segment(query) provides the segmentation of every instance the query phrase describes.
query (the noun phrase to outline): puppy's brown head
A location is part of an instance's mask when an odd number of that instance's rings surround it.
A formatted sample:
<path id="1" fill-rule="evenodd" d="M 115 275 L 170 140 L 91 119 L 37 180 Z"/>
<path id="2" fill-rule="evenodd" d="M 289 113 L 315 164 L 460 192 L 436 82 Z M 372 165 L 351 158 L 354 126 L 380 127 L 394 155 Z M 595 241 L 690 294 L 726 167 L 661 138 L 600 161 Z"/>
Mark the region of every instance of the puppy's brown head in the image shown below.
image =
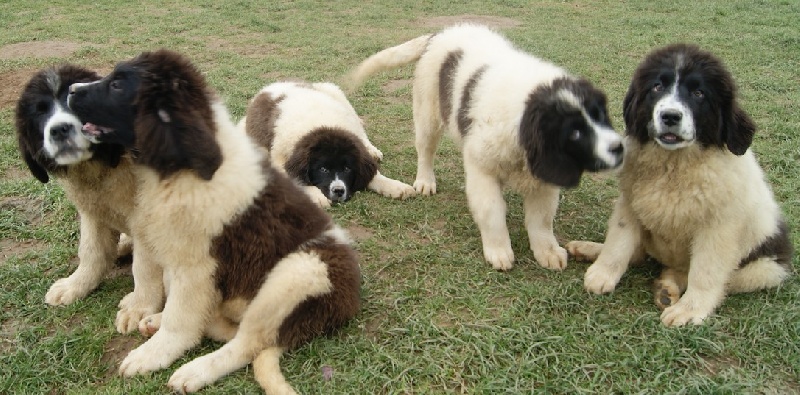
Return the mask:
<path id="1" fill-rule="evenodd" d="M 202 75 L 186 58 L 168 49 L 153 52 L 145 52 L 131 60 L 119 63 L 111 74 L 97 82 L 72 85 L 68 101 L 69 106 L 85 123 L 83 132 L 96 141 L 122 144 L 137 151 L 136 163 L 152 168 L 164 178 L 180 170 L 192 170 L 205 180 L 210 180 L 222 161 L 221 151 L 215 139 L 215 126 L 212 107 L 213 93 L 209 91 Z"/>

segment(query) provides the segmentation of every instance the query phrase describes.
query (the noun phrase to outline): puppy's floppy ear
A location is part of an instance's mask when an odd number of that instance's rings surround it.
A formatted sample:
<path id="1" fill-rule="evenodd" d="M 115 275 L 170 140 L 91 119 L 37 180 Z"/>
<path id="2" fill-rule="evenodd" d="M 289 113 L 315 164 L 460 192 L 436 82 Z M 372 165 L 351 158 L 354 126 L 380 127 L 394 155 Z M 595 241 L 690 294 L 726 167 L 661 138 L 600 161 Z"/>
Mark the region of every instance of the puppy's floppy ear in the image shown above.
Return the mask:
<path id="1" fill-rule="evenodd" d="M 632 81 L 623 100 L 623 117 L 626 127 L 628 131 L 633 127 L 635 107 L 634 104 L 635 93 L 633 80 Z"/>
<path id="2" fill-rule="evenodd" d="M 311 154 L 309 146 L 300 147 L 301 146 L 296 146 L 291 155 L 284 164 L 284 168 L 288 175 L 304 184 L 309 185 L 311 184 L 309 174 L 310 158 Z"/>
<path id="3" fill-rule="evenodd" d="M 559 116 L 555 103 L 545 104 L 529 103 L 520 125 L 520 142 L 527 155 L 527 162 L 530 170 L 534 176 L 546 182 L 562 187 L 574 187 L 578 185 L 583 171 L 578 164 L 562 151 L 558 144 L 548 144 L 548 141 L 553 141 L 557 139 L 559 124 L 556 118 Z M 552 138 L 544 138 L 549 133 Z"/>
<path id="4" fill-rule="evenodd" d="M 172 113 L 162 109 L 140 113 L 134 126 L 139 154 L 136 162 L 153 167 L 163 178 L 179 170 L 190 169 L 195 171 L 203 180 L 210 180 L 222 162 L 221 150 L 215 139 L 215 132 L 207 117 L 200 113 L 201 109 L 193 108 L 185 108 Z"/>
<path id="5" fill-rule="evenodd" d="M 358 151 L 358 158 L 355 171 L 356 172 L 353 187 L 354 191 L 361 191 L 365 190 L 376 174 L 378 169 L 378 164 L 374 157 L 372 157 L 362 145 Z"/>
<path id="6" fill-rule="evenodd" d="M 27 150 L 23 154 L 24 160 L 31 173 L 42 183 L 47 183 L 49 180 L 49 176 L 45 168 L 42 167 L 33 157 Z"/>
<path id="7" fill-rule="evenodd" d="M 735 101 L 731 108 L 724 113 L 721 125 L 722 129 L 722 133 L 725 143 L 730 151 L 736 155 L 743 155 L 752 143 L 756 127 L 754 123 L 747 113 L 742 110 Z"/>

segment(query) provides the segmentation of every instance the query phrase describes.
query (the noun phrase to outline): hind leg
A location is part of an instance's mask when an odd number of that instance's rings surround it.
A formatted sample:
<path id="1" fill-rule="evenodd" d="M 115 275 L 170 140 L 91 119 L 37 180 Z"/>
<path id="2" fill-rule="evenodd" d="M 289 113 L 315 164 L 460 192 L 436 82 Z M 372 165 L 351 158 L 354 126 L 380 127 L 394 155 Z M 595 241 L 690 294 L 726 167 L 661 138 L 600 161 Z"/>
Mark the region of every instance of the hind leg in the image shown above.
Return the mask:
<path id="1" fill-rule="evenodd" d="M 688 282 L 688 273 L 670 268 L 664 267 L 659 278 L 654 283 L 654 300 L 656 305 L 662 310 L 678 302 L 681 296 L 686 290 Z"/>
<path id="2" fill-rule="evenodd" d="M 328 267 L 317 254 L 305 253 L 294 253 L 281 260 L 271 272 L 258 293 L 245 312 L 238 331 L 232 340 L 216 351 L 198 358 L 180 367 L 171 377 L 168 384 L 173 390 L 181 392 L 193 392 L 248 364 L 266 348 L 276 347 L 280 326 L 299 304 L 311 297 L 322 295 L 331 292 L 333 287 L 328 276 Z"/>
<path id="3" fill-rule="evenodd" d="M 433 167 L 435 152 L 441 138 L 443 130 L 438 112 L 437 98 L 432 96 L 430 92 L 420 86 L 424 82 L 416 81 L 414 85 L 413 104 L 413 114 L 415 130 L 415 144 L 417 155 L 417 174 L 413 186 L 417 193 L 424 195 L 431 195 L 436 193 L 436 181 Z"/>
<path id="4" fill-rule="evenodd" d="M 530 246 L 536 260 L 541 266 L 549 269 L 562 270 L 567 266 L 567 251 L 559 245 L 553 233 L 553 221 L 558 207 L 559 187 L 543 186 L 527 192 L 524 198 L 524 207 L 526 228 L 528 233 Z"/>

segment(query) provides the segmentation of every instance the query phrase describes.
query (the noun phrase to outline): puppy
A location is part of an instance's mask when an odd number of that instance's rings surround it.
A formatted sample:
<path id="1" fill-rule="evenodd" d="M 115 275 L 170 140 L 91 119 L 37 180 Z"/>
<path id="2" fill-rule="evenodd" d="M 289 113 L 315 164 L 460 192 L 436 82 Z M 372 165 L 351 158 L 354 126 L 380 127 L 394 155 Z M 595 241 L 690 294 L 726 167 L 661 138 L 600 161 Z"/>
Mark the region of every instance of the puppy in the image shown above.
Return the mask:
<path id="1" fill-rule="evenodd" d="M 607 112 L 605 95 L 586 80 L 574 77 L 559 67 L 518 50 L 503 37 L 483 26 L 457 25 L 435 34 L 422 36 L 373 55 L 364 61 L 350 76 L 352 86 L 357 86 L 367 77 L 380 71 L 416 62 L 413 90 L 413 114 L 416 138 L 417 172 L 414 187 L 419 194 L 428 195 L 437 193 L 433 166 L 434 154 L 444 128 L 461 147 L 466 177 L 466 192 L 473 217 L 480 231 L 485 259 L 497 270 L 511 270 L 514 258 L 506 222 L 506 204 L 503 197 L 503 188 L 508 187 L 524 197 L 525 223 L 534 257 L 541 266 L 552 269 L 563 269 L 567 262 L 567 252 L 558 244 L 551 226 L 557 210 L 560 187 L 576 187 L 583 172 L 613 169 L 621 163 L 623 150 L 620 136 L 612 129 Z"/>
<path id="2" fill-rule="evenodd" d="M 117 65 L 112 73 L 96 83 L 73 85 L 68 105 L 88 122 L 84 129 L 94 139 L 124 144 L 137 150 L 134 169 L 139 183 L 137 202 L 141 208 L 132 219 L 134 242 L 145 247 L 136 249 L 152 255 L 152 264 L 135 273 L 138 306 L 159 306 L 164 297 L 162 278 L 169 291 L 156 335 L 126 356 L 119 369 L 125 377 L 165 368 L 199 342 L 204 332 L 216 338 L 231 338 L 222 348 L 180 367 L 168 381 L 171 389 L 190 393 L 253 361 L 257 380 L 269 392 L 289 393 L 293 390 L 282 377 L 278 363 L 282 352 L 339 328 L 357 313 L 360 303 L 360 275 L 357 257 L 345 232 L 290 179 L 272 166 L 266 152 L 234 125 L 223 103 L 209 90 L 200 72 L 183 56 L 167 50 L 146 53 Z"/>
<path id="3" fill-rule="evenodd" d="M 599 294 L 612 292 L 631 261 L 643 260 L 647 254 L 665 267 L 655 285 L 655 302 L 664 310 L 660 319 L 668 326 L 700 323 L 720 305 L 727 293 L 748 292 L 779 285 L 790 274 L 792 249 L 787 225 L 750 147 L 756 126 L 738 104 L 733 78 L 719 59 L 693 45 L 675 44 L 654 51 L 645 58 L 635 71 L 623 104 L 626 127 L 626 156 L 619 178 L 620 194 L 609 222 L 605 243 L 571 242 L 566 247 L 572 255 L 595 262 L 586 271 L 585 286 L 588 291 Z"/>
<path id="4" fill-rule="evenodd" d="M 73 274 L 54 283 L 45 295 L 45 302 L 51 305 L 68 305 L 82 298 L 95 289 L 113 267 L 118 254 L 129 253 L 131 248 L 128 238 L 118 246 L 121 232 L 128 232 L 128 218 L 133 208 L 135 183 L 130 160 L 121 145 L 92 143 L 81 134 L 81 121 L 66 106 L 68 87 L 74 83 L 95 81 L 101 78 L 94 72 L 75 65 L 62 65 L 38 71 L 26 84 L 18 101 L 15 114 L 16 132 L 19 151 L 30 172 L 42 183 L 47 183 L 51 177 L 57 179 L 71 202 L 75 205 L 80 217 L 79 265 Z"/>
<path id="5" fill-rule="evenodd" d="M 405 198 L 416 194 L 412 186 L 386 177 L 378 172 L 378 163 L 384 155 L 369 140 L 359 117 L 339 87 L 331 83 L 314 83 L 278 82 L 264 87 L 251 101 L 245 118 L 239 123 L 254 140 L 269 150 L 273 164 L 303 184 L 306 191 L 319 206 L 326 207 L 333 203 L 344 202 L 350 199 L 354 193 L 367 189 L 392 198 Z"/>

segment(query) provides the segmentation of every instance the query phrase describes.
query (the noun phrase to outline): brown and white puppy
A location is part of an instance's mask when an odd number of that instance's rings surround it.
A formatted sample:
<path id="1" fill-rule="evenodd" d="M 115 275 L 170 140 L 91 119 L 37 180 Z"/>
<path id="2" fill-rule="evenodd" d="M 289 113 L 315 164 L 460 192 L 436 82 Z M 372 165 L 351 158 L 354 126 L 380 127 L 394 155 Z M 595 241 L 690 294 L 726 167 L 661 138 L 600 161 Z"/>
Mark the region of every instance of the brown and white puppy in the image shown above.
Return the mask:
<path id="1" fill-rule="evenodd" d="M 290 179 L 272 166 L 265 150 L 259 147 L 231 121 L 228 110 L 207 86 L 200 72 L 186 58 L 167 50 L 147 52 L 117 65 L 112 73 L 99 82 L 73 86 L 68 105 L 89 123 L 84 130 L 99 141 L 112 141 L 136 148 L 135 170 L 139 184 L 137 200 L 141 208 L 133 219 L 133 236 L 139 252 L 151 253 L 154 265 L 135 273 L 137 305 L 155 307 L 163 301 L 162 276 L 169 291 L 156 335 L 126 356 L 119 370 L 125 377 L 165 368 L 199 342 L 204 332 L 216 338 L 232 338 L 222 348 L 182 366 L 170 377 L 169 386 L 178 391 L 192 392 L 253 361 L 257 379 L 269 392 L 292 391 L 281 375 L 278 363 L 281 353 L 340 327 L 357 313 L 360 303 L 360 273 L 357 257 L 345 232 Z"/>
<path id="2" fill-rule="evenodd" d="M 553 221 L 557 211 L 560 188 L 577 186 L 583 172 L 613 169 L 621 163 L 623 150 L 622 139 L 612 128 L 607 112 L 605 95 L 585 79 L 573 77 L 560 67 L 520 51 L 500 35 L 483 26 L 457 25 L 435 34 L 422 36 L 368 57 L 351 75 L 352 84 L 357 85 L 371 74 L 416 62 L 413 90 L 413 115 L 416 135 L 417 175 L 413 186 L 419 194 L 428 195 L 436 193 L 436 183 L 433 168 L 434 153 L 445 128 L 461 148 L 466 178 L 466 191 L 470 209 L 481 234 L 484 257 L 496 270 L 510 270 L 515 258 L 506 223 L 506 205 L 502 189 L 508 188 L 520 193 L 524 198 L 525 224 L 534 258 L 542 267 L 561 270 L 567 265 L 567 253 L 558 243 L 553 233 Z"/>
<path id="3" fill-rule="evenodd" d="M 94 72 L 75 65 L 62 65 L 39 71 L 27 82 L 17 103 L 15 119 L 19 151 L 31 173 L 42 183 L 47 183 L 51 177 L 57 179 L 71 202 L 75 205 L 80 217 L 79 265 L 73 274 L 54 283 L 45 295 L 45 302 L 51 305 L 66 305 L 84 297 L 98 286 L 101 281 L 113 267 L 118 255 L 131 252 L 129 240 L 119 244 L 121 233 L 128 232 L 128 218 L 132 211 L 135 183 L 130 160 L 121 145 L 105 144 L 94 144 L 81 134 L 82 122 L 68 108 L 66 102 L 69 86 L 74 83 L 95 81 L 101 78 Z"/>
<path id="4" fill-rule="evenodd" d="M 378 170 L 383 154 L 369 141 L 360 118 L 339 87 L 332 83 L 313 83 L 279 82 L 265 86 L 251 101 L 245 118 L 239 123 L 253 139 L 269 150 L 273 164 L 303 184 L 306 191 L 316 203 L 325 208 L 333 202 L 346 202 L 357 192 L 368 189 L 392 198 L 404 198 L 415 195 L 414 189 L 409 185 L 382 175 Z"/>
<path id="5" fill-rule="evenodd" d="M 569 252 L 577 257 L 594 261 L 585 274 L 585 286 L 588 291 L 599 294 L 611 292 L 632 261 L 641 261 L 648 255 L 665 266 L 655 288 L 655 303 L 664 310 L 660 319 L 667 325 L 699 324 L 719 306 L 727 293 L 748 292 L 779 285 L 790 274 L 792 249 L 787 225 L 753 153 L 749 150 L 756 126 L 738 104 L 733 78 L 718 58 L 694 45 L 675 44 L 654 51 L 645 58 L 635 71 L 623 105 L 627 132 L 626 156 L 620 175 L 620 194 L 609 222 L 605 243 L 572 242 L 567 245 Z"/>

